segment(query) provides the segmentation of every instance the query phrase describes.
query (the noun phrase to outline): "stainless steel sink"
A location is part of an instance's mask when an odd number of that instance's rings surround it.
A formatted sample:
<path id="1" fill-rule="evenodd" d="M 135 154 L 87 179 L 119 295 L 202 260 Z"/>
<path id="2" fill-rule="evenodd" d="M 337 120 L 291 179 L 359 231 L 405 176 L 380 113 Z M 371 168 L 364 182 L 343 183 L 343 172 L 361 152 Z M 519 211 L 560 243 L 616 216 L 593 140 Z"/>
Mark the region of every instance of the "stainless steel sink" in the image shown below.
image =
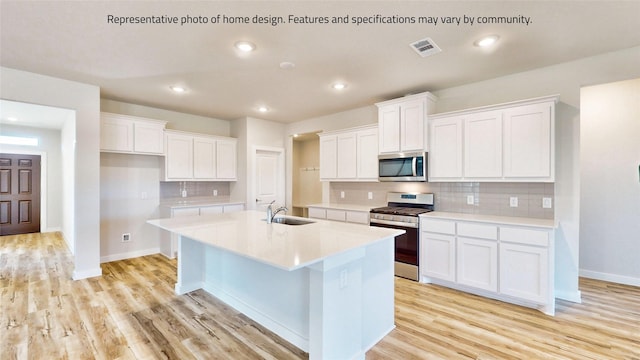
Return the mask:
<path id="1" fill-rule="evenodd" d="M 314 221 L 310 221 L 301 219 L 293 218 L 281 217 L 277 217 L 272 220 L 272 223 L 276 223 L 288 225 L 302 225 L 314 223 Z"/>

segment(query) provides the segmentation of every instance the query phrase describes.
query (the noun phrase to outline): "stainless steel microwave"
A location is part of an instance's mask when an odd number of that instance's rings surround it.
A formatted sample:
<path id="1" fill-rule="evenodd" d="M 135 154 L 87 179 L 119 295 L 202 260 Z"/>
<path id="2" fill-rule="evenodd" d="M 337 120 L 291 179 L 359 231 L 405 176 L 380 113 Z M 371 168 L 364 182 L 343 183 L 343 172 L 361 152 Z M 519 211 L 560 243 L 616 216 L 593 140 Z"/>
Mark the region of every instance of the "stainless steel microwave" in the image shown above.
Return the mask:
<path id="1" fill-rule="evenodd" d="M 379 181 L 409 181 L 422 182 L 427 181 L 427 174 L 428 152 L 413 152 L 411 153 L 383 154 L 379 156 Z"/>

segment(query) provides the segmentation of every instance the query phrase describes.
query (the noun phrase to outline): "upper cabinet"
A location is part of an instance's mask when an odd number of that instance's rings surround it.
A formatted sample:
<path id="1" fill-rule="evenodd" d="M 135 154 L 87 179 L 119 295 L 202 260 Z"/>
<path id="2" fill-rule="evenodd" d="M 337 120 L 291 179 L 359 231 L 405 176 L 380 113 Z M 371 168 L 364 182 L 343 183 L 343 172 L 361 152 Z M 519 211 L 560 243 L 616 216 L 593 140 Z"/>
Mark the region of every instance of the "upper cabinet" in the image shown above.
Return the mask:
<path id="1" fill-rule="evenodd" d="M 557 95 L 498 105 L 434 115 L 430 116 L 429 125 L 431 135 L 429 156 L 430 166 L 429 181 L 456 181 L 555 182 L 555 104 L 558 99 Z"/>
<path id="2" fill-rule="evenodd" d="M 163 133 L 167 122 L 125 115 L 101 112 L 101 141 L 100 148 L 102 152 L 110 152 L 153 155 L 164 155 L 164 137 Z"/>
<path id="3" fill-rule="evenodd" d="M 165 181 L 186 181 L 190 180 L 205 181 L 233 181 L 237 179 L 236 173 L 237 161 L 237 139 L 222 137 L 168 130 L 165 133 L 166 150 L 165 165 Z"/>
<path id="4" fill-rule="evenodd" d="M 377 159 L 378 157 L 378 130 L 376 125 L 331 132 L 326 132 L 319 135 L 320 151 L 320 179 L 324 181 L 338 180 L 345 181 L 377 181 L 378 177 Z"/>
<path id="5" fill-rule="evenodd" d="M 402 98 L 376 103 L 378 109 L 379 143 L 379 153 L 392 153 L 410 151 L 426 151 L 428 138 L 427 133 L 427 114 L 433 111 L 436 98 L 428 92 L 411 95 Z"/>

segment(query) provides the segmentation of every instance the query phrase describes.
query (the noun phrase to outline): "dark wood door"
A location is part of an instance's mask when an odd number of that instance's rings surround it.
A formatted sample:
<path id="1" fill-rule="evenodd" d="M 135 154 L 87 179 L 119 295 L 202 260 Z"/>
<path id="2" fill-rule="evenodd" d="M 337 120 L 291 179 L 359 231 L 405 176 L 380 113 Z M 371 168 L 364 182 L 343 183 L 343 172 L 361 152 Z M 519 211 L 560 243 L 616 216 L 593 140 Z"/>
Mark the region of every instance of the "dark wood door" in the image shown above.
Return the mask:
<path id="1" fill-rule="evenodd" d="M 39 155 L 0 154 L 0 235 L 7 235 L 40 232 L 40 175 L 41 168 Z"/>

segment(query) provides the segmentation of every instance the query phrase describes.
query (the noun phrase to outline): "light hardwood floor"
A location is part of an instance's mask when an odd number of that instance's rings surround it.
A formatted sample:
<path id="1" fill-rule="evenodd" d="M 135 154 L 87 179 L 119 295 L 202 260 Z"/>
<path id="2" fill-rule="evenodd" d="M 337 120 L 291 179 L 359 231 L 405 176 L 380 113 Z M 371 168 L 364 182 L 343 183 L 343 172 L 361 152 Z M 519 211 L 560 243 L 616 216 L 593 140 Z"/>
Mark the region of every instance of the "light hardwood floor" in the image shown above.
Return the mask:
<path id="1" fill-rule="evenodd" d="M 306 359 L 307 355 L 201 290 L 177 297 L 172 291 L 176 275 L 175 261 L 156 255 L 102 264 L 103 277 L 75 281 L 71 280 L 72 258 L 59 234 L 50 233 L 0 237 L 0 359 Z M 366 354 L 369 359 L 640 359 L 640 288 L 586 279 L 580 279 L 583 304 L 559 301 L 555 317 L 549 317 L 537 311 L 475 296 L 436 286 L 396 279 L 396 329 Z"/>

